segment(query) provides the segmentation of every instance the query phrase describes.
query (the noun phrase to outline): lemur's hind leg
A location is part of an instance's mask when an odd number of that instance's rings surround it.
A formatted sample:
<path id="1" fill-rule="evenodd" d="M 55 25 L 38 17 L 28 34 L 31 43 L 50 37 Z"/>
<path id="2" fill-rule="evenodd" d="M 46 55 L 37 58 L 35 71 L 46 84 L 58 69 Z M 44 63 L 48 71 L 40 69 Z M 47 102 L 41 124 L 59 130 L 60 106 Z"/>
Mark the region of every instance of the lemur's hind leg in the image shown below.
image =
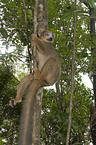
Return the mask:
<path id="1" fill-rule="evenodd" d="M 16 98 L 9 101 L 9 105 L 12 107 L 14 107 L 16 104 L 17 103 L 22 101 L 22 98 L 24 94 L 24 92 L 29 84 L 32 79 L 33 81 L 33 76 L 34 75 L 30 74 L 26 76 L 21 80 L 21 81 L 18 86 L 17 93 L 17 94 Z"/>
<path id="2" fill-rule="evenodd" d="M 57 81 L 60 76 L 60 71 L 59 73 L 58 67 L 59 67 L 57 62 L 55 58 L 50 58 L 45 64 L 42 69 L 41 72 L 41 79 L 42 77 L 44 81 L 47 82 L 48 85 L 52 85 Z"/>
<path id="3" fill-rule="evenodd" d="M 53 83 L 57 81 L 55 80 L 58 80 L 60 74 L 58 70 L 58 65 L 55 58 L 50 58 L 45 64 L 42 69 L 41 72 L 40 72 L 38 68 L 34 68 L 33 70 L 34 70 L 38 79 L 38 81 L 39 79 L 41 83 L 45 85 L 43 86 L 47 86 L 55 84 Z"/>
<path id="4" fill-rule="evenodd" d="M 33 69 L 35 73 L 38 80 L 40 80 L 41 84 L 44 86 L 48 85 L 46 81 L 45 83 L 45 81 L 41 75 L 41 73 L 38 68 L 35 68 Z"/>

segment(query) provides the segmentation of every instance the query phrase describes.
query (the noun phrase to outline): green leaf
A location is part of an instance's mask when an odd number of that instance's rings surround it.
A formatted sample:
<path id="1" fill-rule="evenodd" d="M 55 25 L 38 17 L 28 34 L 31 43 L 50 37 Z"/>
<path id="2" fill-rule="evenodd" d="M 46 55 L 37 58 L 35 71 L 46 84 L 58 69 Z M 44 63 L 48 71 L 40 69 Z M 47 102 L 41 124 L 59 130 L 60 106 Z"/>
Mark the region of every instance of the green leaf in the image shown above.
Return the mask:
<path id="1" fill-rule="evenodd" d="M 7 39 L 8 35 L 7 30 L 6 32 L 6 28 L 5 30 L 2 26 L 2 28 L 0 28 L 0 33 L 2 34 L 3 38 Z"/>

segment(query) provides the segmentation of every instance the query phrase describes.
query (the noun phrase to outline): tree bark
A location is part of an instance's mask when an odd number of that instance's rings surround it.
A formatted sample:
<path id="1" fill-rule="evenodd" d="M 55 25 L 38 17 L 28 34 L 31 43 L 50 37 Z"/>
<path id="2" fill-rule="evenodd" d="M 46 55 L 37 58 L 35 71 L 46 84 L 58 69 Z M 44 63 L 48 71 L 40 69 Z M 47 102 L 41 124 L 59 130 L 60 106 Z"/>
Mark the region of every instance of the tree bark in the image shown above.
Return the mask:
<path id="1" fill-rule="evenodd" d="M 96 145 L 96 44 L 95 46 L 96 42 L 95 44 L 96 39 L 95 41 L 96 35 L 95 37 L 96 33 L 95 35 L 96 31 L 95 26 L 96 19 L 94 18 L 90 18 L 90 27 L 91 41 L 94 47 L 92 48 L 91 49 L 91 54 L 93 58 L 93 65 L 92 63 L 93 67 L 93 86 L 94 98 L 95 106 L 92 105 L 91 108 L 91 116 L 90 114 L 91 118 L 91 132 L 93 143 L 95 145 Z M 95 8 L 90 8 L 90 16 L 91 16 L 96 13 Z"/>
<path id="2" fill-rule="evenodd" d="M 47 0 L 36 0 L 35 2 L 34 17 L 34 32 L 35 34 L 39 33 L 38 34 L 42 31 L 48 28 L 48 24 L 47 11 Z M 42 103 L 43 89 L 41 89 L 38 91 L 38 95 L 37 93 L 36 98 L 34 106 L 34 111 L 33 124 L 32 139 L 32 145 L 39 145 L 40 143 L 40 123 Z M 34 54 L 36 58 L 36 53 L 38 57 L 38 52 L 36 48 L 36 46 L 35 46 L 34 50 Z M 37 63 L 35 60 L 34 64 L 35 62 L 34 66 L 39 68 L 40 72 L 41 71 L 39 67 L 39 64 L 37 67 Z"/>

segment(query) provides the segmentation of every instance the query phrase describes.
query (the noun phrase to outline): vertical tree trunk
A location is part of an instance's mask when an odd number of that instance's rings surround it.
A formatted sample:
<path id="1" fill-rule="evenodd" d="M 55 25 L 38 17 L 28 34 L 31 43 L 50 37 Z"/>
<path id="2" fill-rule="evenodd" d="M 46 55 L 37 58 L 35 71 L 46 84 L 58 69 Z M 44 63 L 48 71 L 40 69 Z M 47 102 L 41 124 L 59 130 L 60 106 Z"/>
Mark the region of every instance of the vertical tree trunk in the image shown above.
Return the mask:
<path id="1" fill-rule="evenodd" d="M 96 22 L 95 18 L 90 18 L 90 27 L 91 41 L 93 45 L 93 48 L 91 48 L 91 54 L 93 58 L 93 65 L 92 63 L 93 67 L 93 87 L 94 95 L 95 109 L 93 105 L 91 107 L 91 132 L 92 136 L 93 144 L 96 145 L 96 42 L 95 44 L 96 39 L 95 41 L 96 36 L 95 35 L 96 31 L 95 26 L 96 28 L 95 24 L 95 20 Z M 92 16 L 95 12 L 96 14 L 95 8 L 90 8 L 90 16 Z"/>
<path id="2" fill-rule="evenodd" d="M 41 31 L 48 28 L 47 12 L 47 0 L 35 0 L 35 4 L 34 19 L 34 33 L 36 34 L 38 33 L 39 35 L 40 31 Z M 33 125 L 32 138 L 32 145 L 39 145 L 40 143 L 40 121 L 41 113 L 42 103 L 43 89 L 40 89 L 38 92 L 37 96 L 36 94 L 36 100 L 34 106 L 35 106 L 34 109 Z M 37 52 L 38 54 L 38 50 L 36 53 L 36 49 L 35 47 L 34 50 L 35 57 Z M 37 66 L 36 62 L 35 61 L 35 66 Z M 40 71 L 41 71 L 39 67 L 39 64 L 38 67 Z"/>

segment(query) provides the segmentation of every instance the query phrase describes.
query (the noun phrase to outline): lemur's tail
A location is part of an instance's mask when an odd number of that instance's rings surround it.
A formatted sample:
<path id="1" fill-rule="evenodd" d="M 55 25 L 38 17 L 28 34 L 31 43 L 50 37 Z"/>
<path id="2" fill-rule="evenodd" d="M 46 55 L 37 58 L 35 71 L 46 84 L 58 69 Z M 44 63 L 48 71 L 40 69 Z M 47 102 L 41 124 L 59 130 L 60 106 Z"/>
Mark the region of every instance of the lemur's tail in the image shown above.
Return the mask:
<path id="1" fill-rule="evenodd" d="M 21 116 L 20 127 L 19 136 L 18 145 L 32 145 L 32 136 L 33 120 L 34 106 L 34 102 L 36 95 L 36 94 L 38 90 L 42 85 L 41 85 L 39 80 L 35 79 L 34 79 L 30 85 L 30 86 L 26 95 L 25 94 L 25 99 L 23 103 L 23 106 Z"/>

